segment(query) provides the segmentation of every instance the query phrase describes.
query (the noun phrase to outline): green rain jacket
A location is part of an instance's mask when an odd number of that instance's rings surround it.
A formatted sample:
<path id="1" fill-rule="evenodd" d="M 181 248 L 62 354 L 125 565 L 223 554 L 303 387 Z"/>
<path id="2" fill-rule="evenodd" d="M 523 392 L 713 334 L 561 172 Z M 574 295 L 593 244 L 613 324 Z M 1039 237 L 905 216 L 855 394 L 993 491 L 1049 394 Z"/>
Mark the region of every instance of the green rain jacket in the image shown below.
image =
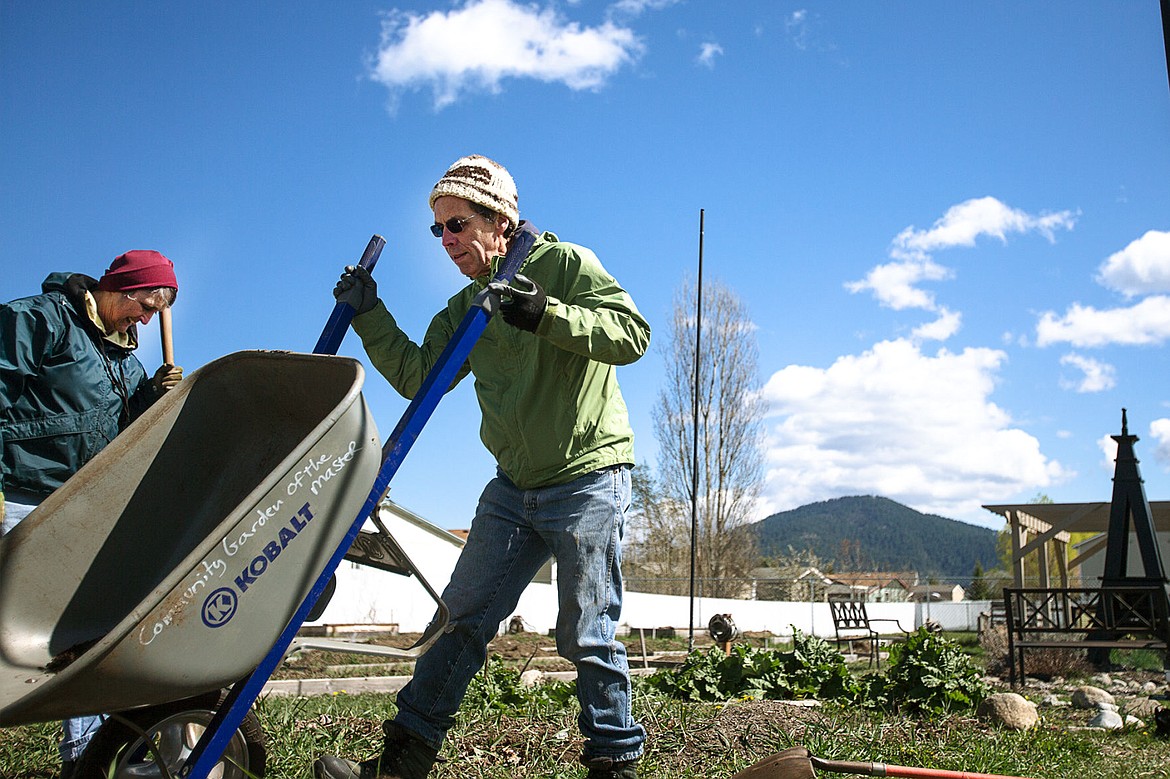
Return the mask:
<path id="1" fill-rule="evenodd" d="M 563 483 L 603 467 L 634 463 L 633 436 L 614 366 L 632 363 L 644 354 L 650 341 L 650 328 L 628 294 L 604 268 L 592 250 L 559 240 L 547 231 L 541 235 L 519 271 L 542 286 L 548 297 L 548 306 L 535 334 L 520 330 L 493 316 L 452 386 L 471 372 L 482 415 L 480 437 L 506 476 L 523 490 Z M 380 300 L 373 310 L 355 317 L 353 323 L 372 362 L 395 389 L 408 399 L 413 397 L 477 295 L 490 279 L 487 275 L 472 282 L 449 300 L 446 308 L 434 316 L 420 346 L 409 339 Z M 492 262 L 492 276 L 502 259 L 498 256 Z"/>
<path id="2" fill-rule="evenodd" d="M 50 494 L 108 444 L 129 423 L 158 398 L 144 369 L 132 352 L 107 340 L 86 314 L 85 292 L 96 286 L 96 280 L 81 274 L 53 273 L 42 284 L 43 293 L 0 305 L 0 490 L 25 493 L 42 498 Z M 136 344 L 136 331 L 132 328 L 130 343 Z"/>

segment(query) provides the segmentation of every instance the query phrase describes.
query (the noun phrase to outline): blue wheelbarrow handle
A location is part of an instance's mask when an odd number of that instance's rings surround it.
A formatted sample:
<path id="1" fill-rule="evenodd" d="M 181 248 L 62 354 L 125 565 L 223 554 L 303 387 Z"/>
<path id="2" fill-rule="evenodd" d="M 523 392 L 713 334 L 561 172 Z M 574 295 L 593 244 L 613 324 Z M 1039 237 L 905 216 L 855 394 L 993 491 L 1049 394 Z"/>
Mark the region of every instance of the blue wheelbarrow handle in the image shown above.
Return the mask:
<path id="1" fill-rule="evenodd" d="M 346 303 L 338 302 L 331 313 L 323 330 L 313 350 L 314 354 L 332 355 L 336 354 L 355 314 L 354 309 Z M 371 238 L 358 264 L 369 272 L 373 271 L 386 241 L 379 235 L 375 234 Z"/>

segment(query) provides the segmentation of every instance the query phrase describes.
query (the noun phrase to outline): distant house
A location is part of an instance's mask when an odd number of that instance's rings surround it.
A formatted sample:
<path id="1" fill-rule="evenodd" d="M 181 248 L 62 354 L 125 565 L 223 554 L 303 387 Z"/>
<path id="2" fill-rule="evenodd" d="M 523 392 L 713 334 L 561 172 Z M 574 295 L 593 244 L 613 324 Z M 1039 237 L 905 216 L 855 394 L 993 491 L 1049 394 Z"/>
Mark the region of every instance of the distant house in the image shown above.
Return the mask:
<path id="1" fill-rule="evenodd" d="M 751 582 L 750 592 L 747 596 L 751 600 L 796 601 L 824 601 L 829 588 L 832 584 L 832 579 L 814 566 L 801 567 L 793 566 L 755 568 L 750 572 Z"/>
<path id="2" fill-rule="evenodd" d="M 909 600 L 916 602 L 961 602 L 965 600 L 967 594 L 961 585 L 931 584 L 912 586 Z"/>
<path id="3" fill-rule="evenodd" d="M 828 589 L 828 598 L 832 600 L 856 600 L 868 602 L 909 602 L 912 589 L 919 584 L 918 573 L 911 572 L 847 572 L 830 574 L 831 584 Z"/>

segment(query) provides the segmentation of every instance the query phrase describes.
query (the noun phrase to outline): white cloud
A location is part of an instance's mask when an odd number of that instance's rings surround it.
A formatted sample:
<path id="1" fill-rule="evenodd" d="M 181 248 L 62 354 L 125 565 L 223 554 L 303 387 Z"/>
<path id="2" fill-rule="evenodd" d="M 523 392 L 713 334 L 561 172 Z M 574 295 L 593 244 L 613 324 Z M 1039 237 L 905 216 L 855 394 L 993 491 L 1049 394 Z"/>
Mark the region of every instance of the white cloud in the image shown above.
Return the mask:
<path id="1" fill-rule="evenodd" d="M 955 354 L 941 348 L 934 356 L 923 353 L 913 342 L 903 339 L 881 342 L 862 354 L 843 356 L 826 369 L 794 365 L 773 374 L 761 392 L 769 407 L 768 473 L 762 503 L 766 514 L 814 501 L 851 494 L 880 494 L 924 511 L 979 521 L 985 513 L 979 506 L 1048 487 L 1069 475 L 1062 466 L 1041 454 L 1038 439 L 1013 426 L 1010 416 L 989 399 L 1006 353 L 995 349 L 971 348 Z"/>
<path id="2" fill-rule="evenodd" d="M 709 42 L 701 44 L 698 59 L 699 63 L 709 68 L 713 68 L 715 57 L 723 55 L 723 48 L 718 44 Z"/>
<path id="3" fill-rule="evenodd" d="M 1072 229 L 1075 223 L 1073 212 L 1067 211 L 1051 214 L 1032 215 L 1010 207 L 993 197 L 983 197 L 969 200 L 951 207 L 929 230 L 905 229 L 893 241 L 892 257 L 916 259 L 934 251 L 956 247 L 972 247 L 980 236 L 993 236 L 1006 243 L 1007 235 L 1013 233 L 1038 232 L 1050 241 L 1055 241 L 1055 229 Z"/>
<path id="4" fill-rule="evenodd" d="M 808 25 L 808 12 L 805 8 L 792 12 L 785 22 L 785 28 L 797 49 L 804 50 L 808 48 L 808 39 L 810 35 Z"/>
<path id="5" fill-rule="evenodd" d="M 1115 471 L 1117 452 L 1118 447 L 1117 443 L 1110 435 L 1106 434 L 1097 440 L 1098 447 L 1102 453 L 1103 458 L 1100 464 L 1103 469 L 1111 473 Z"/>
<path id="6" fill-rule="evenodd" d="M 959 331 L 961 324 L 961 314 L 942 307 L 940 311 L 938 318 L 932 322 L 919 326 L 913 330 L 912 337 L 915 341 L 932 340 L 945 341 Z"/>
<path id="7" fill-rule="evenodd" d="M 599 89 L 611 75 L 640 56 L 642 44 L 630 29 L 609 21 L 592 28 L 568 21 L 553 9 L 542 9 L 508 0 L 474 0 L 450 12 L 434 11 L 424 16 L 396 11 L 383 22 L 382 41 L 372 68 L 372 78 L 388 87 L 395 97 L 400 90 L 432 87 L 436 111 L 452 103 L 469 91 L 484 90 L 498 94 L 505 78 L 526 78 L 561 83 L 573 90 Z M 645 8 L 649 3 L 624 3 Z"/>
<path id="8" fill-rule="evenodd" d="M 784 21 L 785 31 L 789 39 L 795 48 L 801 51 L 808 51 L 820 53 L 831 53 L 837 50 L 836 44 L 824 36 L 820 31 L 822 25 L 820 15 L 813 15 L 806 9 L 799 9 L 789 14 Z"/>
<path id="9" fill-rule="evenodd" d="M 609 13 L 614 14 L 635 17 L 640 15 L 647 10 L 660 10 L 680 2 L 680 0 L 619 0 L 609 7 Z"/>
<path id="10" fill-rule="evenodd" d="M 876 266 L 866 276 L 864 280 L 846 283 L 846 289 L 855 293 L 870 289 L 881 304 L 896 310 L 911 308 L 935 310 L 934 295 L 916 286 L 925 281 L 936 281 L 948 279 L 953 275 L 951 270 L 926 258 L 921 261 L 899 261 Z"/>
<path id="11" fill-rule="evenodd" d="M 1160 418 L 1151 422 L 1149 430 L 1151 437 L 1155 443 L 1154 458 L 1165 467 L 1170 467 L 1170 419 Z"/>
<path id="12" fill-rule="evenodd" d="M 1008 235 L 1014 233 L 1036 232 L 1053 241 L 1056 229 L 1071 229 L 1076 221 L 1070 210 L 1052 214 L 1032 215 L 1020 210 L 1011 208 L 992 196 L 969 200 L 951 207 L 930 229 L 920 230 L 909 226 L 894 238 L 889 254 L 893 262 L 875 266 L 863 280 L 846 283 L 846 288 L 853 293 L 870 290 L 881 304 L 896 310 L 918 308 L 933 311 L 939 310 L 932 293 L 920 288 L 922 282 L 945 280 L 953 276 L 952 270 L 933 261 L 932 253 L 949 248 L 973 246 L 980 236 L 993 236 L 1005 242 Z"/>
<path id="13" fill-rule="evenodd" d="M 1137 295 L 1165 292 L 1170 292 L 1170 232 L 1149 230 L 1140 238 L 1133 241 L 1122 250 L 1111 255 L 1100 267 L 1097 280 L 1102 285 L 1130 297 Z"/>
<path id="14" fill-rule="evenodd" d="M 1079 393 L 1093 393 L 1113 389 L 1116 385 L 1116 371 L 1112 365 L 1074 353 L 1070 353 L 1061 357 L 1060 364 L 1078 369 L 1082 372 L 1078 381 L 1061 379 L 1060 384 L 1062 388 L 1074 390 Z"/>
<path id="15" fill-rule="evenodd" d="M 1170 296 L 1151 296 L 1130 307 L 1102 310 L 1074 303 L 1062 317 L 1048 311 L 1042 314 L 1036 328 L 1036 342 L 1039 347 L 1059 343 L 1067 343 L 1080 348 L 1114 345 L 1158 345 L 1170 338 Z"/>

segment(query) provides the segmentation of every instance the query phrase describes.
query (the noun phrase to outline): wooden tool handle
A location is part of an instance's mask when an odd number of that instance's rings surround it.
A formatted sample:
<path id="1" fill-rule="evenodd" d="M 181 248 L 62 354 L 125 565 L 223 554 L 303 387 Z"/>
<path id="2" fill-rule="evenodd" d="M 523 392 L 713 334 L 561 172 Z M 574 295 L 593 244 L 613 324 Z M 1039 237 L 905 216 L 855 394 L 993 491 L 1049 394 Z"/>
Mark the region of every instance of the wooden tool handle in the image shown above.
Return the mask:
<path id="1" fill-rule="evenodd" d="M 165 307 L 159 313 L 159 317 L 162 347 L 163 363 L 167 365 L 175 365 L 173 344 L 171 311 L 170 307 Z"/>

